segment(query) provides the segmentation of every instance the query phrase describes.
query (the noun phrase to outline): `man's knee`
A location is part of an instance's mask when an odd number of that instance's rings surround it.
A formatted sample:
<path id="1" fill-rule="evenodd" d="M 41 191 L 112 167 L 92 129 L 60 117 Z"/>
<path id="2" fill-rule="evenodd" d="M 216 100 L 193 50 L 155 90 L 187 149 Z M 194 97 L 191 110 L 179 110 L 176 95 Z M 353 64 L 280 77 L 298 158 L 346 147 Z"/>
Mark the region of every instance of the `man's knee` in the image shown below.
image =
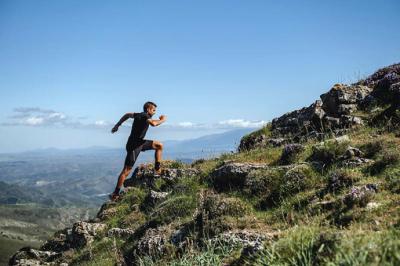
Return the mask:
<path id="1" fill-rule="evenodd" d="M 162 143 L 158 141 L 154 141 L 153 143 L 153 147 L 157 150 L 163 150 L 163 144 Z"/>
<path id="2" fill-rule="evenodd" d="M 125 173 L 129 173 L 131 171 L 132 167 L 133 166 L 125 165 L 124 170 Z"/>

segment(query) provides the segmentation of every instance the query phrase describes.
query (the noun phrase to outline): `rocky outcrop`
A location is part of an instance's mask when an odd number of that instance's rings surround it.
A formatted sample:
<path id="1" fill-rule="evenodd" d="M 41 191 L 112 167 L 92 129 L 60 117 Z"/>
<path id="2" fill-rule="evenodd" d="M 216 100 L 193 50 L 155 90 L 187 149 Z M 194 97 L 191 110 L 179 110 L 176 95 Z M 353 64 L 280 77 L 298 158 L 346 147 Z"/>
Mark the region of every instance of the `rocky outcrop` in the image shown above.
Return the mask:
<path id="1" fill-rule="evenodd" d="M 116 202 L 108 201 L 110 202 L 105 202 L 101 207 L 99 211 L 96 216 L 101 221 L 106 219 L 112 216 L 116 213 L 117 209 L 116 210 L 117 204 Z"/>
<path id="2" fill-rule="evenodd" d="M 242 256 L 247 256 L 255 253 L 259 251 L 264 249 L 263 242 L 267 240 L 272 240 L 277 234 L 269 234 L 265 232 L 257 232 L 246 230 L 230 230 L 232 231 L 225 232 L 211 239 L 211 242 L 223 243 L 228 246 L 242 246 Z"/>
<path id="3" fill-rule="evenodd" d="M 121 228 L 110 228 L 112 229 L 108 230 L 107 235 L 109 237 L 114 237 L 126 239 L 134 235 L 135 231 L 131 229 Z"/>
<path id="4" fill-rule="evenodd" d="M 322 107 L 328 117 L 339 117 L 342 115 L 349 115 L 358 109 L 362 105 L 365 98 L 371 93 L 372 89 L 366 86 L 358 85 L 352 85 L 336 84 L 330 91 L 320 96 L 323 103 Z"/>
<path id="5" fill-rule="evenodd" d="M 387 67 L 382 68 L 377 71 L 364 80 L 363 80 L 358 83 L 374 89 L 371 95 L 374 98 L 371 101 L 375 100 L 382 103 L 388 103 L 396 105 L 400 104 L 399 103 L 399 99 L 400 93 L 399 95 L 400 75 L 400 64 L 394 64 Z"/>
<path id="6" fill-rule="evenodd" d="M 276 118 L 272 120 L 272 130 L 276 133 L 284 136 L 287 135 L 295 135 L 300 132 L 300 133 L 305 134 L 308 132 L 316 131 L 320 131 L 322 127 L 322 120 L 325 116 L 325 112 L 322 107 L 322 101 L 317 101 L 308 107 L 307 107 L 287 113 L 280 117 Z"/>
<path id="7" fill-rule="evenodd" d="M 139 240 L 136 251 L 136 255 L 141 255 L 157 257 L 161 256 L 166 250 L 166 246 L 169 242 L 171 233 L 171 229 L 166 226 L 162 227 L 156 228 L 151 228 L 146 231 L 143 237 Z"/>
<path id="8" fill-rule="evenodd" d="M 57 259 L 62 258 L 62 253 L 71 249 L 79 249 L 91 244 L 97 234 L 105 230 L 107 226 L 101 223 L 92 223 L 81 221 L 74 223 L 73 227 L 56 232 L 53 238 L 48 240 L 41 247 L 39 251 L 28 247 L 20 249 L 10 260 L 10 265 L 60 265 L 63 263 Z"/>
<path id="9" fill-rule="evenodd" d="M 353 114 L 359 110 L 370 110 L 378 104 L 391 104 L 391 108 L 382 116 L 391 116 L 396 108 L 400 108 L 400 64 L 395 64 L 379 70 L 364 80 L 358 82 L 350 85 L 344 84 L 336 84 L 326 93 L 320 95 L 320 99 L 307 107 L 287 113 L 272 120 L 270 134 L 273 138 L 265 135 L 261 131 L 256 134 L 256 132 L 243 137 L 238 147 L 238 151 L 242 151 L 249 150 L 261 147 L 274 146 L 279 146 L 294 141 L 298 142 L 304 139 L 314 138 L 321 139 L 327 134 L 343 135 L 347 129 L 362 125 L 364 122 L 362 118 Z"/>
<path id="10" fill-rule="evenodd" d="M 225 161 L 221 166 L 217 168 L 210 174 L 210 178 L 213 185 L 218 191 L 228 190 L 232 188 L 241 188 L 244 186 L 246 178 L 248 174 L 251 170 L 268 168 L 271 167 L 267 164 L 245 163 L 238 163 L 227 161 Z"/>
<path id="11" fill-rule="evenodd" d="M 169 182 L 172 182 L 177 179 L 184 177 L 188 177 L 195 176 L 199 174 L 199 170 L 192 168 L 167 168 L 163 169 L 162 173 L 159 177 L 154 175 L 154 171 L 150 165 L 142 165 L 137 167 L 136 167 L 131 177 L 131 178 L 125 180 L 124 187 L 142 186 L 147 187 L 153 187 L 154 181 L 157 177 L 158 178 L 165 180 Z"/>
<path id="12" fill-rule="evenodd" d="M 339 157 L 340 163 L 341 166 L 348 167 L 356 167 L 374 162 L 374 161 L 370 159 L 364 158 L 364 154 L 360 149 L 349 146 L 343 155 Z"/>
<path id="13" fill-rule="evenodd" d="M 67 235 L 67 240 L 70 244 L 72 248 L 80 248 L 90 244 L 93 242 L 95 236 L 100 232 L 105 230 L 107 226 L 105 224 L 99 223 L 90 223 L 82 221 L 79 221 L 74 224 L 72 228 L 71 233 Z"/>
<path id="14" fill-rule="evenodd" d="M 146 197 L 145 201 L 147 205 L 154 206 L 158 203 L 162 202 L 170 193 L 168 192 L 158 192 L 151 190 L 147 197 Z"/>
<path id="15" fill-rule="evenodd" d="M 29 247 L 21 248 L 10 260 L 8 265 L 23 266 L 46 265 L 60 265 L 55 263 L 55 259 L 56 261 L 61 255 L 62 254 L 58 252 L 48 251 L 42 251 L 34 249 Z"/>
<path id="16" fill-rule="evenodd" d="M 242 138 L 238 147 L 238 151 L 241 152 L 258 148 L 263 148 L 268 146 L 277 147 L 284 145 L 288 140 L 284 138 L 274 138 L 268 137 L 264 134 L 256 135 L 251 134 L 247 136 Z"/>
<path id="17" fill-rule="evenodd" d="M 372 92 L 371 88 L 361 85 L 355 85 L 335 84 L 328 92 L 320 96 L 321 100 L 317 101 L 308 107 L 288 113 L 280 117 L 273 119 L 272 124 L 272 130 L 276 133 L 283 135 L 303 136 L 308 137 L 319 136 L 318 133 L 332 131 L 339 133 L 341 129 L 349 128 L 363 123 L 361 118 L 351 115 L 364 105 L 366 97 Z"/>
<path id="18" fill-rule="evenodd" d="M 297 165 L 271 166 L 265 163 L 240 163 L 229 161 L 225 161 L 221 166 L 217 168 L 209 175 L 210 181 L 214 188 L 218 191 L 228 191 L 232 189 L 242 189 L 252 185 L 249 179 L 252 172 L 259 170 L 273 170 L 286 172 L 288 170 L 296 166 Z"/>

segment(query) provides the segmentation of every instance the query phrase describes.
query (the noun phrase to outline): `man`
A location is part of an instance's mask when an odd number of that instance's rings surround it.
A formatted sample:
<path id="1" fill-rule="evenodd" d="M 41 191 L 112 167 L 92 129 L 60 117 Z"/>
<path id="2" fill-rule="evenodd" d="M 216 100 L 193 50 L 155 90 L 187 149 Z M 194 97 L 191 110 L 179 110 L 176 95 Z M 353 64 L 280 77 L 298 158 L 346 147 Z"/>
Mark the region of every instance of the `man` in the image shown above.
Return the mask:
<path id="1" fill-rule="evenodd" d="M 127 154 L 125 159 L 124 166 L 119 176 L 115 191 L 109 196 L 113 201 L 118 199 L 120 191 L 125 179 L 129 174 L 140 152 L 148 150 L 155 150 L 155 160 L 154 175 L 160 175 L 161 171 L 161 155 L 163 148 L 163 144 L 158 141 L 144 139 L 149 126 L 150 125 L 154 127 L 159 125 L 166 121 L 166 115 L 161 115 L 158 120 L 150 119 L 156 112 L 157 105 L 154 103 L 149 101 L 144 104 L 142 113 L 126 113 L 111 130 L 112 133 L 115 133 L 123 122 L 130 118 L 135 118 L 132 126 L 131 133 L 126 144 L 126 148 Z"/>

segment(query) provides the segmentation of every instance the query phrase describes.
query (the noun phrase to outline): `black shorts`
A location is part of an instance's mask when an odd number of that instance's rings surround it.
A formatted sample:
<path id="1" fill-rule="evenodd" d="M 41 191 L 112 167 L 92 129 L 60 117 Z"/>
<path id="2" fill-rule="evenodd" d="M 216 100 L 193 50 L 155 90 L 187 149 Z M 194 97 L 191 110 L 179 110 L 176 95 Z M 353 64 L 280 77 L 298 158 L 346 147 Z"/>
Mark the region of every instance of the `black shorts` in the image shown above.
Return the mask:
<path id="1" fill-rule="evenodd" d="M 134 164 L 138 156 L 141 151 L 151 150 L 155 148 L 152 147 L 153 143 L 153 140 L 149 140 L 144 139 L 140 140 L 128 140 L 128 144 L 127 142 L 126 147 L 127 154 L 125 160 L 125 166 L 133 167 Z"/>

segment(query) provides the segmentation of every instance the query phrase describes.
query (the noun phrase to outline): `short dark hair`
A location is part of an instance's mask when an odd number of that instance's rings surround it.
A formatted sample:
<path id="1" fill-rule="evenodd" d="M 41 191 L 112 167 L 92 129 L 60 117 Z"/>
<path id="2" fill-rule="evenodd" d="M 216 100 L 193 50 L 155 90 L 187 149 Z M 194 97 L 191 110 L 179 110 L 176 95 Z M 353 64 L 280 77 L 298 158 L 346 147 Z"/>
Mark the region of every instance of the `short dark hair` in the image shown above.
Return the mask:
<path id="1" fill-rule="evenodd" d="M 151 105 L 155 107 L 157 107 L 157 106 L 154 102 L 148 101 L 144 104 L 143 109 L 143 111 L 146 112 L 148 107 L 152 106 Z"/>

